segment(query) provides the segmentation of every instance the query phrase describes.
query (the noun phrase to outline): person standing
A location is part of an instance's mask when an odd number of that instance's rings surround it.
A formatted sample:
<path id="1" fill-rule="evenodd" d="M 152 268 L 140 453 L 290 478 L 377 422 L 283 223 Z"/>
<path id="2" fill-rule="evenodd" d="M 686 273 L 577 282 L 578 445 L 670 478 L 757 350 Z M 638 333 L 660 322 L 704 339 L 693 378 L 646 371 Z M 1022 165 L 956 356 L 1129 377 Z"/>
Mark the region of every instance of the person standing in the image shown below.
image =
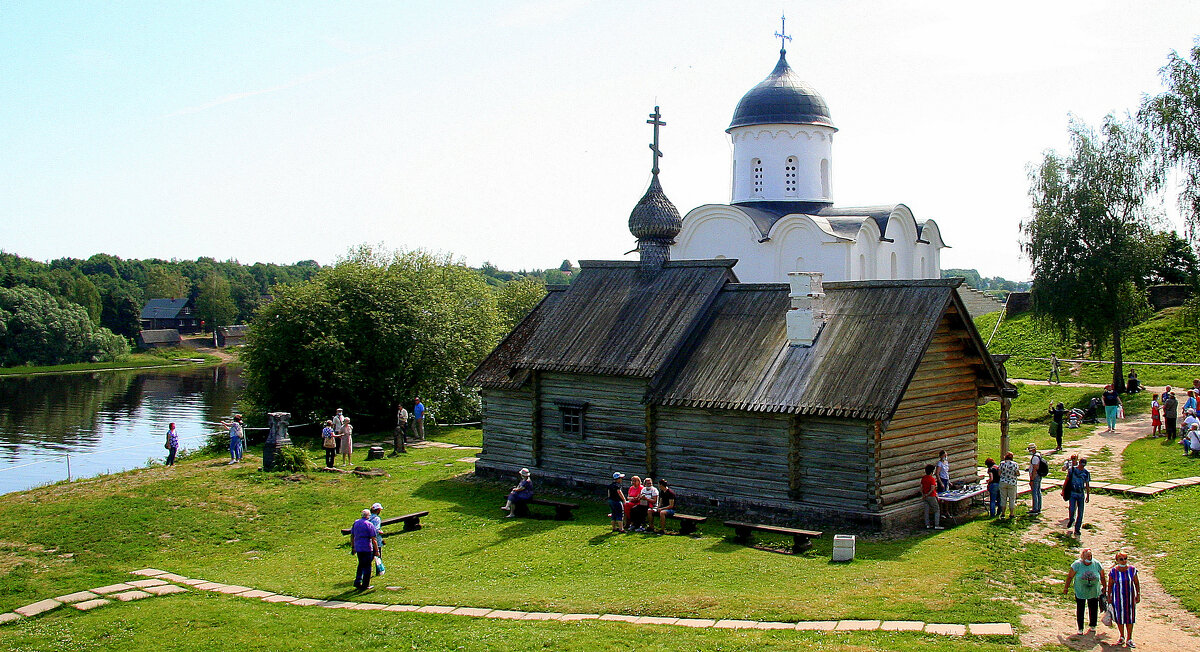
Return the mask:
<path id="1" fill-rule="evenodd" d="M 1187 398 L 1182 407 L 1182 412 L 1186 414 L 1190 410 L 1195 410 L 1197 407 L 1197 394 L 1195 390 L 1187 390 Z"/>
<path id="2" fill-rule="evenodd" d="M 419 397 L 414 397 L 414 408 L 412 412 L 412 418 L 414 429 L 415 439 L 418 441 L 425 441 L 424 421 L 426 409 Z"/>
<path id="3" fill-rule="evenodd" d="M 1000 486 L 1000 476 L 999 469 L 993 458 L 987 458 L 985 463 L 987 474 L 987 487 L 989 494 L 989 516 L 994 518 L 1001 509 Z"/>
<path id="4" fill-rule="evenodd" d="M 170 423 L 166 437 L 165 447 L 168 453 L 165 463 L 166 466 L 174 466 L 179 444 L 179 439 L 176 427 L 176 423 Z"/>
<path id="5" fill-rule="evenodd" d="M 1060 383 L 1059 372 L 1059 361 L 1055 353 L 1051 353 L 1051 367 L 1047 382 Z"/>
<path id="6" fill-rule="evenodd" d="M 1151 402 L 1152 430 L 1151 437 L 1156 437 L 1161 434 L 1162 428 L 1161 405 L 1159 401 L 1159 394 L 1153 394 Z"/>
<path id="7" fill-rule="evenodd" d="M 355 588 L 361 591 L 371 589 L 370 583 L 373 560 L 378 552 L 376 539 L 377 529 L 370 521 L 371 513 L 369 509 L 363 509 L 360 518 L 352 525 L 350 534 L 352 543 L 352 548 L 357 558 L 357 566 L 354 584 Z"/>
<path id="8" fill-rule="evenodd" d="M 1028 475 L 1031 492 L 1031 508 L 1028 513 L 1032 515 L 1040 514 L 1042 507 L 1042 501 L 1043 495 L 1041 490 L 1042 474 L 1043 466 L 1047 467 L 1045 470 L 1048 471 L 1048 466 L 1034 442 L 1030 442 L 1027 447 L 1027 451 L 1031 454 L 1028 470 Z"/>
<path id="9" fill-rule="evenodd" d="M 322 444 L 325 455 L 325 462 L 326 468 L 334 468 L 335 464 L 338 441 L 338 438 L 335 433 L 332 420 L 326 420 L 322 432 Z"/>
<path id="10" fill-rule="evenodd" d="M 1114 390 L 1113 386 L 1110 384 L 1105 386 L 1102 397 L 1108 428 L 1105 432 L 1115 432 L 1115 428 L 1119 410 L 1123 406 L 1118 393 Z"/>
<path id="11" fill-rule="evenodd" d="M 936 466 L 927 464 L 925 468 L 925 475 L 921 478 L 920 487 L 924 516 L 925 528 L 930 530 L 931 513 L 933 524 L 933 529 L 939 530 L 943 529 L 940 525 L 940 505 L 938 499 L 938 483 L 934 475 Z"/>
<path id="12" fill-rule="evenodd" d="M 349 417 L 344 417 L 341 430 L 341 441 L 342 459 L 343 463 L 349 465 L 352 463 L 353 442 L 352 435 L 354 430 Z"/>
<path id="13" fill-rule="evenodd" d="M 936 467 L 937 490 L 942 493 L 949 491 L 950 474 L 950 470 L 947 451 L 941 450 L 939 453 L 939 460 Z"/>
<path id="14" fill-rule="evenodd" d="M 610 510 L 610 517 L 612 524 L 612 532 L 624 532 L 624 521 L 623 508 L 625 500 L 624 494 L 621 488 L 621 480 L 626 476 L 619 472 L 612 473 L 612 481 L 607 488 L 607 498 Z"/>
<path id="15" fill-rule="evenodd" d="M 1173 443 L 1177 433 L 1176 429 L 1178 412 L 1178 401 L 1168 385 L 1164 390 L 1161 400 L 1164 423 L 1168 440 Z"/>
<path id="16" fill-rule="evenodd" d="M 1056 447 L 1055 451 L 1061 451 L 1062 447 L 1063 429 L 1065 410 L 1064 404 L 1060 402 L 1056 404 L 1051 403 L 1049 410 L 1052 420 L 1050 431 L 1056 442 Z"/>
<path id="17" fill-rule="evenodd" d="M 1000 518 L 1004 517 L 1005 509 L 1007 508 L 1010 520 L 1015 518 L 1015 510 L 1019 475 L 1020 471 L 1018 466 L 1014 461 L 1013 452 L 1007 452 L 999 466 L 1001 503 L 1000 508 Z"/>
<path id="18" fill-rule="evenodd" d="M 1069 518 L 1067 526 L 1068 531 L 1073 529 L 1075 537 L 1081 536 L 1085 502 L 1090 502 L 1090 472 L 1086 470 L 1087 458 L 1080 458 L 1077 467 L 1070 472 L 1067 479 L 1068 484 Z"/>
<path id="19" fill-rule="evenodd" d="M 394 433 L 394 447 L 393 454 L 397 454 L 406 452 L 406 432 L 408 425 L 409 417 L 409 413 L 402 404 L 398 404 L 397 408 L 396 427 Z"/>
<path id="20" fill-rule="evenodd" d="M 1088 622 L 1091 629 L 1095 628 L 1097 624 L 1099 600 L 1106 585 L 1104 573 L 1100 563 L 1093 559 L 1091 548 L 1084 548 L 1080 554 L 1080 559 L 1072 563 L 1063 590 L 1064 595 L 1073 588 L 1076 602 L 1076 617 L 1079 635 L 1084 634 L 1084 608 L 1086 603 L 1089 617 Z"/>
<path id="21" fill-rule="evenodd" d="M 1132 638 L 1133 629 L 1136 621 L 1136 607 L 1140 600 L 1140 585 L 1136 568 L 1128 564 L 1128 554 L 1120 550 L 1115 556 L 1115 564 L 1108 574 L 1107 597 L 1113 621 L 1117 626 L 1120 636 L 1117 642 L 1118 647 L 1123 644 L 1130 648 L 1136 648 Z"/>
<path id="22" fill-rule="evenodd" d="M 337 408 L 334 415 L 331 420 L 333 429 L 335 433 L 340 433 L 346 417 L 344 416 L 342 408 Z"/>
<path id="23" fill-rule="evenodd" d="M 242 421 L 242 415 L 236 413 L 232 422 L 226 422 L 222 421 L 221 425 L 229 431 L 230 440 L 229 445 L 231 455 L 231 459 L 227 464 L 234 464 L 240 462 L 243 456 L 244 443 L 245 439 L 244 428 Z"/>
<path id="24" fill-rule="evenodd" d="M 369 520 L 376 529 L 375 542 L 376 557 L 380 559 L 380 563 L 375 565 L 375 575 L 378 576 L 384 574 L 384 569 L 382 563 L 382 551 L 384 544 L 383 536 L 381 531 L 382 525 L 381 515 L 383 507 L 380 503 L 376 502 L 371 507 Z"/>

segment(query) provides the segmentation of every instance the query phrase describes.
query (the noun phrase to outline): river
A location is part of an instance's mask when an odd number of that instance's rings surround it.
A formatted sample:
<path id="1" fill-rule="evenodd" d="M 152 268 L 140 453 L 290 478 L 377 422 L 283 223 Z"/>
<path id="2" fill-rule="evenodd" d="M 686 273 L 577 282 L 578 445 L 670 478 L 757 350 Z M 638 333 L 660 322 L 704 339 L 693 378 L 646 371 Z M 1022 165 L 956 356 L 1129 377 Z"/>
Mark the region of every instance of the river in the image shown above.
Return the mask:
<path id="1" fill-rule="evenodd" d="M 175 422 L 181 439 L 181 448 L 198 448 L 206 435 L 214 431 L 213 422 L 230 419 L 244 386 L 239 367 L 213 367 L 134 370 L 28 376 L 0 377 L 0 493 L 12 492 L 66 479 L 68 457 L 71 477 L 75 479 L 146 466 L 148 459 L 163 460 L 165 435 L 169 422 Z"/>

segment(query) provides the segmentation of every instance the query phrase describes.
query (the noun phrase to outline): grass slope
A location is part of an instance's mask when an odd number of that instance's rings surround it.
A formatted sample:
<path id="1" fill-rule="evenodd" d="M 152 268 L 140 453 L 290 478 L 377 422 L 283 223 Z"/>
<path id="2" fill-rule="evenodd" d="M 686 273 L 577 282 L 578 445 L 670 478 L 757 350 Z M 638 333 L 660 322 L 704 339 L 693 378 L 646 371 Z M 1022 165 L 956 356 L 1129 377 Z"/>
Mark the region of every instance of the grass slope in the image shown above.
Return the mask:
<path id="1" fill-rule="evenodd" d="M 988 349 L 995 354 L 1010 354 L 1014 356 L 1005 364 L 1011 378 L 1047 379 L 1050 362 L 1032 359 L 1038 357 L 1048 358 L 1052 352 L 1061 358 L 1079 358 L 1082 350 L 1077 339 L 1063 339 L 1050 327 L 1036 320 L 1029 311 L 1003 320 Z M 1145 321 L 1127 330 L 1123 338 L 1123 360 L 1137 362 L 1200 362 L 1200 333 L 1185 324 L 1181 308 L 1171 308 L 1156 313 Z M 1190 385 L 1193 378 L 1200 377 L 1200 367 L 1141 366 L 1136 368 L 1142 382 L 1149 385 Z M 1106 383 L 1111 381 L 1112 365 L 1084 362 L 1076 372 L 1069 363 L 1062 363 L 1059 374 L 1064 382 Z M 1000 312 L 983 315 L 974 321 L 985 341 L 992 333 Z M 1111 359 L 1111 342 L 1104 342 L 1103 359 Z"/>

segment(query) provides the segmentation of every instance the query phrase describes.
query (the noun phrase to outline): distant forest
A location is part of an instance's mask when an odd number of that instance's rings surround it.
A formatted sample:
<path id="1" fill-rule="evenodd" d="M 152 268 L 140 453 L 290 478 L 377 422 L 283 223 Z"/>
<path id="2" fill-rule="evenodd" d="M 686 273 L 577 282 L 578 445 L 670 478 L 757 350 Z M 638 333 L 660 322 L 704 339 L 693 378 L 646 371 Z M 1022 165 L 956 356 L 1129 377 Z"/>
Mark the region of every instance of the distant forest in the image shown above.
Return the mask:
<path id="1" fill-rule="evenodd" d="M 1026 281 L 1011 281 L 998 276 L 994 277 L 983 277 L 976 269 L 963 269 L 954 268 L 942 270 L 942 278 L 963 277 L 967 286 L 995 295 L 1002 299 L 1012 292 L 1024 292 L 1029 291 L 1032 282 Z"/>

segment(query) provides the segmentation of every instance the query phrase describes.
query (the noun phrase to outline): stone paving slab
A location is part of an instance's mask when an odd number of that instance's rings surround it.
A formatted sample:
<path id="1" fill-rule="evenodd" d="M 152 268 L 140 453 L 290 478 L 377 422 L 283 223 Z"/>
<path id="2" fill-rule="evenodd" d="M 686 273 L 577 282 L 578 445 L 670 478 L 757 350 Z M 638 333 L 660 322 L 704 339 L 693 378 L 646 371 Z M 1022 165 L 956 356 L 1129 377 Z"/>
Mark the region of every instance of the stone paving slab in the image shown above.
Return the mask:
<path id="1" fill-rule="evenodd" d="M 979 636 L 988 635 L 1003 635 L 1010 636 L 1015 634 L 1012 625 L 1008 623 L 982 623 L 980 624 L 971 624 L 968 626 L 970 634 Z"/>
<path id="2" fill-rule="evenodd" d="M 218 588 L 212 589 L 218 592 L 225 594 L 234 595 L 246 592 L 252 590 L 250 587 L 235 585 L 225 585 Z"/>
<path id="3" fill-rule="evenodd" d="M 714 628 L 725 629 L 740 629 L 753 628 L 757 621 L 734 619 L 720 619 L 713 626 Z"/>
<path id="4" fill-rule="evenodd" d="M 372 603 L 356 603 L 356 604 L 348 608 L 355 610 L 384 610 L 387 606 L 386 604 Z"/>
<path id="5" fill-rule="evenodd" d="M 183 587 L 167 584 L 168 585 L 145 587 L 143 590 L 156 596 L 162 596 L 186 592 L 190 591 Z"/>
<path id="6" fill-rule="evenodd" d="M 1102 490 L 1106 489 L 1110 487 L 1112 483 L 1106 482 L 1100 481 L 1102 482 L 1091 482 L 1090 485 L 1091 489 L 1096 490 Z"/>
<path id="7" fill-rule="evenodd" d="M 268 596 L 262 598 L 262 600 L 269 603 L 289 602 L 293 602 L 299 598 L 292 596 L 276 594 Z"/>
<path id="8" fill-rule="evenodd" d="M 271 596 L 276 594 L 271 592 L 255 589 L 254 589 L 237 594 L 239 597 L 252 598 L 259 599 Z"/>
<path id="9" fill-rule="evenodd" d="M 463 457 L 465 458 L 460 458 L 455 461 L 459 461 L 457 462 L 472 463 L 477 462 L 479 458 L 477 457 Z"/>
<path id="10" fill-rule="evenodd" d="M 123 602 L 127 602 L 152 597 L 152 594 L 142 590 L 133 590 L 112 594 L 108 597 L 114 598 Z"/>
<path id="11" fill-rule="evenodd" d="M 287 603 L 298 606 L 314 606 L 322 603 L 322 601 L 320 600 L 309 598 L 298 598 Z"/>
<path id="12" fill-rule="evenodd" d="M 647 616 L 645 617 L 641 617 L 637 619 L 636 624 L 663 625 L 674 625 L 680 618 L 660 617 L 651 617 Z"/>
<path id="13" fill-rule="evenodd" d="M 460 607 L 449 613 L 455 615 L 477 617 L 481 617 L 492 611 L 492 609 L 482 608 Z"/>
<path id="14" fill-rule="evenodd" d="M 873 631 L 879 628 L 881 623 L 879 620 L 840 620 L 835 628 L 836 631 Z"/>
<path id="15" fill-rule="evenodd" d="M 347 601 L 331 600 L 325 600 L 321 601 L 317 601 L 316 605 L 324 608 L 335 609 L 347 608 L 353 606 L 355 603 Z"/>
<path id="16" fill-rule="evenodd" d="M 201 583 L 193 585 L 198 589 L 203 590 L 214 591 L 224 587 L 226 585 L 219 583 L 207 581 Z"/>
<path id="17" fill-rule="evenodd" d="M 185 584 L 192 586 L 197 586 L 208 583 L 208 581 L 203 579 L 195 578 L 185 578 L 179 582 Z"/>
<path id="18" fill-rule="evenodd" d="M 168 572 L 157 569 L 147 568 L 145 569 L 131 571 L 131 574 L 144 576 L 149 577 L 153 577 L 163 575 Z"/>
<path id="19" fill-rule="evenodd" d="M 98 598 L 98 594 L 88 591 L 81 591 L 57 597 L 54 599 L 65 604 L 70 604 Z"/>
<path id="20" fill-rule="evenodd" d="M 680 626 L 696 628 L 707 628 L 715 625 L 716 621 L 712 619 L 686 618 L 681 618 L 676 621 L 675 625 Z"/>
<path id="21" fill-rule="evenodd" d="M 19 615 L 29 617 L 38 615 L 56 609 L 64 604 L 54 599 L 45 599 L 40 601 L 14 609 L 13 611 Z"/>
<path id="22" fill-rule="evenodd" d="M 97 598 L 80 602 L 73 604 L 72 606 L 81 611 L 87 611 L 110 603 L 112 601 L 102 598 Z"/>
<path id="23" fill-rule="evenodd" d="M 529 612 L 521 620 L 559 620 L 564 615 L 559 612 Z"/>
<path id="24" fill-rule="evenodd" d="M 765 621 L 756 623 L 755 629 L 766 630 L 795 630 L 796 626 L 796 623 L 790 622 L 781 622 Z"/>
<path id="25" fill-rule="evenodd" d="M 925 623 L 920 621 L 883 621 L 879 626 L 880 631 L 890 631 L 894 632 L 909 631 L 921 631 L 925 628 Z"/>
<path id="26" fill-rule="evenodd" d="M 839 621 L 809 621 L 797 623 L 795 629 L 803 631 L 833 631 L 837 625 Z"/>
<path id="27" fill-rule="evenodd" d="M 1163 481 L 1146 484 L 1146 486 L 1154 488 L 1163 489 L 1170 489 L 1176 486 L 1172 483 Z"/>
<path id="28" fill-rule="evenodd" d="M 417 611 L 420 607 L 416 605 L 389 605 L 383 610 L 393 612 L 413 612 Z"/>
<path id="29" fill-rule="evenodd" d="M 101 595 L 123 591 L 127 591 L 136 588 L 131 585 L 124 583 L 114 584 L 91 589 L 91 592 Z"/>
<path id="30" fill-rule="evenodd" d="M 509 610 L 493 610 L 484 617 L 490 618 L 511 619 L 522 619 L 528 612 Z"/>
<path id="31" fill-rule="evenodd" d="M 599 620 L 604 621 L 611 621 L 622 622 L 635 623 L 638 617 L 629 615 L 617 614 L 605 614 L 599 617 Z"/>
<path id="32" fill-rule="evenodd" d="M 165 580 L 171 582 L 182 583 L 186 582 L 189 578 L 179 575 L 172 573 L 166 573 L 157 577 L 160 579 Z"/>
<path id="33" fill-rule="evenodd" d="M 0 613 L 0 625 L 11 623 L 21 619 L 22 617 L 18 614 L 11 612 L 5 613 Z"/>
<path id="34" fill-rule="evenodd" d="M 1134 488 L 1134 485 L 1115 483 L 1108 485 L 1107 490 L 1109 491 L 1120 492 L 1124 492 Z"/>
<path id="35" fill-rule="evenodd" d="M 926 625 L 925 630 L 928 633 L 955 636 L 962 636 L 966 634 L 966 626 L 961 624 L 937 624 L 931 623 Z"/>
<path id="36" fill-rule="evenodd" d="M 598 619 L 601 614 L 564 614 L 560 620 L 569 622 L 572 621 L 577 621 Z"/>
<path id="37" fill-rule="evenodd" d="M 160 579 L 145 579 L 141 580 L 137 580 L 127 582 L 125 583 L 138 588 L 145 588 L 147 587 L 167 585 L 167 582 Z"/>
<path id="38" fill-rule="evenodd" d="M 456 607 L 452 606 L 426 605 L 416 610 L 421 613 L 450 613 L 455 610 Z"/>
<path id="39" fill-rule="evenodd" d="M 1128 490 L 1128 493 L 1139 496 L 1152 496 L 1161 492 L 1163 490 L 1147 487 L 1136 487 Z"/>

